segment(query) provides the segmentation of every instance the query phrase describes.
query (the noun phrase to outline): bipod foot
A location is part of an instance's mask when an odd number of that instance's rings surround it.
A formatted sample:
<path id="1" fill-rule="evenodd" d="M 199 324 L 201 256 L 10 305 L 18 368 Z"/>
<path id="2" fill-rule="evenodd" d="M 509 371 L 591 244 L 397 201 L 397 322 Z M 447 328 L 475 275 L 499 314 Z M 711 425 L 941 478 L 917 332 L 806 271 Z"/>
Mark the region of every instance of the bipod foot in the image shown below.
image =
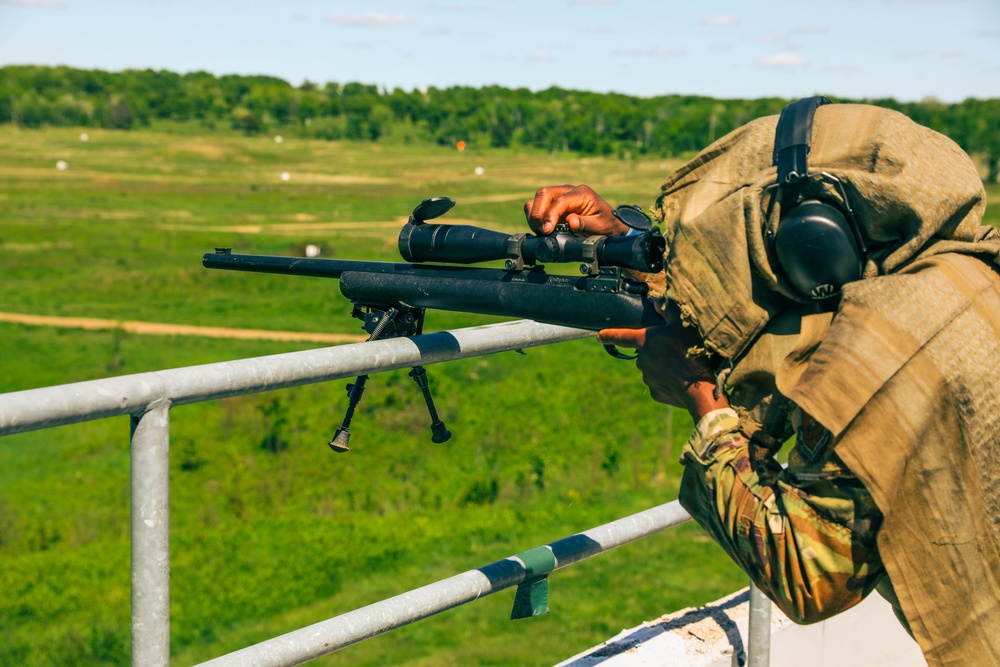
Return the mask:
<path id="1" fill-rule="evenodd" d="M 350 440 L 350 431 L 346 426 L 336 430 L 335 437 L 327 444 L 334 452 L 343 453 L 350 451 L 348 444 Z"/>

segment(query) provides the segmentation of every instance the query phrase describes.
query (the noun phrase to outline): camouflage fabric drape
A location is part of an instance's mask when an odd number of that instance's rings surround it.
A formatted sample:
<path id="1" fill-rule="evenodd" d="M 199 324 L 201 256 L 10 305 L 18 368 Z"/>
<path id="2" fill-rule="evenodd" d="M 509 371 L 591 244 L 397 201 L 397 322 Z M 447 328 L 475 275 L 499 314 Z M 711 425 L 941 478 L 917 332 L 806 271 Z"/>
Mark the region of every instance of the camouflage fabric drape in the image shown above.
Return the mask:
<path id="1" fill-rule="evenodd" d="M 1000 434 L 1000 389 L 995 378 L 1000 359 L 1000 288 L 994 262 L 1000 251 L 997 231 L 979 226 L 986 197 L 972 162 L 952 141 L 890 110 L 863 105 L 827 105 L 816 110 L 809 171 L 828 173 L 842 182 L 869 249 L 864 279 L 846 286 L 840 308 L 831 315 L 797 299 L 774 266 L 767 238 L 779 221 L 780 207 L 767 190 L 777 177 L 771 159 L 777 117 L 761 118 L 720 139 L 666 181 L 656 207 L 668 244 L 665 267 L 668 293 L 680 304 L 684 318 L 701 330 L 708 349 L 729 361 L 719 379 L 739 417 L 739 434 L 749 440 L 748 460 L 766 458 L 792 434 L 788 417 L 799 407 L 832 433 L 832 451 L 862 483 L 884 518 L 876 543 L 913 633 L 932 665 L 1000 664 L 1000 475 L 996 461 Z M 749 551 L 733 557 L 769 571 L 788 567 L 792 556 Z M 825 176 L 812 183 L 813 193 L 839 201 L 841 196 Z M 716 502 L 714 516 L 701 520 L 712 533 L 728 519 Z M 773 480 L 768 483 L 780 498 L 782 486 Z M 690 466 L 711 466 L 688 457 Z"/>
<path id="2" fill-rule="evenodd" d="M 839 310 L 819 343 L 789 357 L 777 376 L 781 392 L 831 430 L 836 439 L 835 452 L 866 487 L 886 518 L 878 534 L 879 552 L 911 629 L 931 665 L 1000 665 L 1000 376 L 1000 278 L 988 263 L 969 255 L 945 253 L 915 262 L 899 274 L 851 284 Z"/>

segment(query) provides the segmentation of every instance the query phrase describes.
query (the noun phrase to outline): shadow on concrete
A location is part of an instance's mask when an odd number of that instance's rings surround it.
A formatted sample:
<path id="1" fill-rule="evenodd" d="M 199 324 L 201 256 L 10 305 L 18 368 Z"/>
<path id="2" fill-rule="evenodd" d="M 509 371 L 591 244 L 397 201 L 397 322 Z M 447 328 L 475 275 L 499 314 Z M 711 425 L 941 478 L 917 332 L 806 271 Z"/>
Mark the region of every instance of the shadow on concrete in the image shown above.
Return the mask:
<path id="1" fill-rule="evenodd" d="M 680 616 L 667 621 L 641 627 L 624 636 L 613 639 L 603 646 L 568 662 L 563 663 L 564 667 L 591 667 L 635 648 L 662 634 L 681 629 L 711 617 L 725 634 L 730 643 L 737 658 L 737 664 L 741 666 L 746 663 L 746 652 L 742 637 L 736 624 L 725 612 L 747 602 L 749 598 L 749 591 L 745 591 L 722 602 L 691 610 Z"/>

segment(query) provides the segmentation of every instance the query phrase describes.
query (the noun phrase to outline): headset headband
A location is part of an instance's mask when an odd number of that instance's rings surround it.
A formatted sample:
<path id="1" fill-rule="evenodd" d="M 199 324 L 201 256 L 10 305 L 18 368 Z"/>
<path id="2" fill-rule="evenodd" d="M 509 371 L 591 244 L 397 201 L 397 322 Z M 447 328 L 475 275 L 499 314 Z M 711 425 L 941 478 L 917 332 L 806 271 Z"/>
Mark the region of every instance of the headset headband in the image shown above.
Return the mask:
<path id="1" fill-rule="evenodd" d="M 779 187 L 808 175 L 807 157 L 811 147 L 811 138 L 813 119 L 817 107 L 832 103 L 827 97 L 815 96 L 796 101 L 786 106 L 782 111 L 777 125 L 772 164 L 777 166 L 778 182 Z"/>

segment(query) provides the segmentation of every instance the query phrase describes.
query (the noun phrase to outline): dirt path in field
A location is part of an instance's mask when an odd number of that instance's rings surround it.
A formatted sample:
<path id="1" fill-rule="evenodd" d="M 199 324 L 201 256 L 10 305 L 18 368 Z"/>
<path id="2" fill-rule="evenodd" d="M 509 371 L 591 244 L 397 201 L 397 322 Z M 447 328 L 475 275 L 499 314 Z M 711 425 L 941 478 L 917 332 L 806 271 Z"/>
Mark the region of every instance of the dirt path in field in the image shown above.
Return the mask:
<path id="1" fill-rule="evenodd" d="M 30 325 L 93 330 L 110 330 L 119 329 L 132 334 L 197 336 L 215 338 L 316 342 L 333 344 L 361 342 L 367 339 L 365 335 L 299 332 L 211 327 L 148 322 L 33 315 L 29 314 L 0 312 L 0 322 L 6 322 Z"/>

